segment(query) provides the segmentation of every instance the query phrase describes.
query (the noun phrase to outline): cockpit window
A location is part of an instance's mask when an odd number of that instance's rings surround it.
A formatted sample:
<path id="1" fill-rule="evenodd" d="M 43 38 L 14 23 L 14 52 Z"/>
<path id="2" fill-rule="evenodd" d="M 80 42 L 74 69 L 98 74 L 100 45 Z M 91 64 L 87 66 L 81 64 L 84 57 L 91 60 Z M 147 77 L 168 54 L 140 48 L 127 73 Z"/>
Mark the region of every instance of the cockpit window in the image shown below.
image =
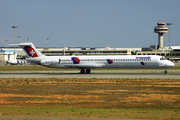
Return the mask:
<path id="1" fill-rule="evenodd" d="M 161 57 L 160 60 L 168 60 L 164 57 Z"/>

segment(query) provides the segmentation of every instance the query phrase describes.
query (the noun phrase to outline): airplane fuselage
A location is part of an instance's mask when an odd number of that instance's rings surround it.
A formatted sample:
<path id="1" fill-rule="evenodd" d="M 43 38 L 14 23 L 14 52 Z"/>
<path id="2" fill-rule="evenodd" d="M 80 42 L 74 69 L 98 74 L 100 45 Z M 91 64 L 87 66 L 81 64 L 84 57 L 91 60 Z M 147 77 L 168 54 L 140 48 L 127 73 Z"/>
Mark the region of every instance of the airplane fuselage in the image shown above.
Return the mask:
<path id="1" fill-rule="evenodd" d="M 26 60 L 29 62 L 36 63 L 47 67 L 60 68 L 86 68 L 84 69 L 93 68 L 168 68 L 173 66 L 175 64 L 170 61 L 167 60 L 160 56 L 150 55 L 144 56 L 146 55 L 118 55 L 114 56 L 110 55 L 105 55 L 107 56 L 46 56 L 35 58 L 30 58 Z"/>

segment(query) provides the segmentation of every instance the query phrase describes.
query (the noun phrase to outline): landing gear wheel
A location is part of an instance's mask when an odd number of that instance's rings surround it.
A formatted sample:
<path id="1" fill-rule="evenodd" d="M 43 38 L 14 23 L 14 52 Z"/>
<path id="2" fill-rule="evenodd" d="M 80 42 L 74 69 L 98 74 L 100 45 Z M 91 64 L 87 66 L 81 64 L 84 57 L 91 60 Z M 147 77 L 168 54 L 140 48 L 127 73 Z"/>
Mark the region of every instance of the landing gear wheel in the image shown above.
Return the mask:
<path id="1" fill-rule="evenodd" d="M 80 73 L 83 74 L 85 73 L 85 70 L 83 69 L 81 69 Z"/>
<path id="2" fill-rule="evenodd" d="M 167 74 L 167 71 L 166 70 L 168 69 L 164 68 L 165 72 L 164 70 L 164 74 Z"/>
<path id="3" fill-rule="evenodd" d="M 86 69 L 86 73 L 89 74 L 90 73 L 90 69 Z"/>

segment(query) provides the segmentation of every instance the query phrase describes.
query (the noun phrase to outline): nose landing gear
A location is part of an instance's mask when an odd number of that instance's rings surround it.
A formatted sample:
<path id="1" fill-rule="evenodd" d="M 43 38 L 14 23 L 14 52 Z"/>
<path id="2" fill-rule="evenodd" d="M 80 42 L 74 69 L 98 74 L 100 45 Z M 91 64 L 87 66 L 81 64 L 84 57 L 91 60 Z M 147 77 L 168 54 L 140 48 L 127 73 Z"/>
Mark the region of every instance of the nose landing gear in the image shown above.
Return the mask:
<path id="1" fill-rule="evenodd" d="M 168 73 L 165 67 L 164 75 L 165 74 L 167 74 Z"/>

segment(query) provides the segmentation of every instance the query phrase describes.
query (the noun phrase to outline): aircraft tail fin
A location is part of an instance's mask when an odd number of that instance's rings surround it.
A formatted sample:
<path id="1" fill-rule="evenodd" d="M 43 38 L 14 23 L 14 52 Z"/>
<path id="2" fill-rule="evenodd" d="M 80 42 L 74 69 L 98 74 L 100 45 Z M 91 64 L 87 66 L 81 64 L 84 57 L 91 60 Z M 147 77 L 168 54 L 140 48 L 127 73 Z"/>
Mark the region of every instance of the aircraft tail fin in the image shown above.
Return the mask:
<path id="1" fill-rule="evenodd" d="M 24 42 L 26 43 L 19 43 L 18 46 L 20 46 L 29 57 L 35 57 L 46 56 L 42 54 L 36 49 L 36 47 L 32 44 L 34 43 L 28 42 Z"/>

